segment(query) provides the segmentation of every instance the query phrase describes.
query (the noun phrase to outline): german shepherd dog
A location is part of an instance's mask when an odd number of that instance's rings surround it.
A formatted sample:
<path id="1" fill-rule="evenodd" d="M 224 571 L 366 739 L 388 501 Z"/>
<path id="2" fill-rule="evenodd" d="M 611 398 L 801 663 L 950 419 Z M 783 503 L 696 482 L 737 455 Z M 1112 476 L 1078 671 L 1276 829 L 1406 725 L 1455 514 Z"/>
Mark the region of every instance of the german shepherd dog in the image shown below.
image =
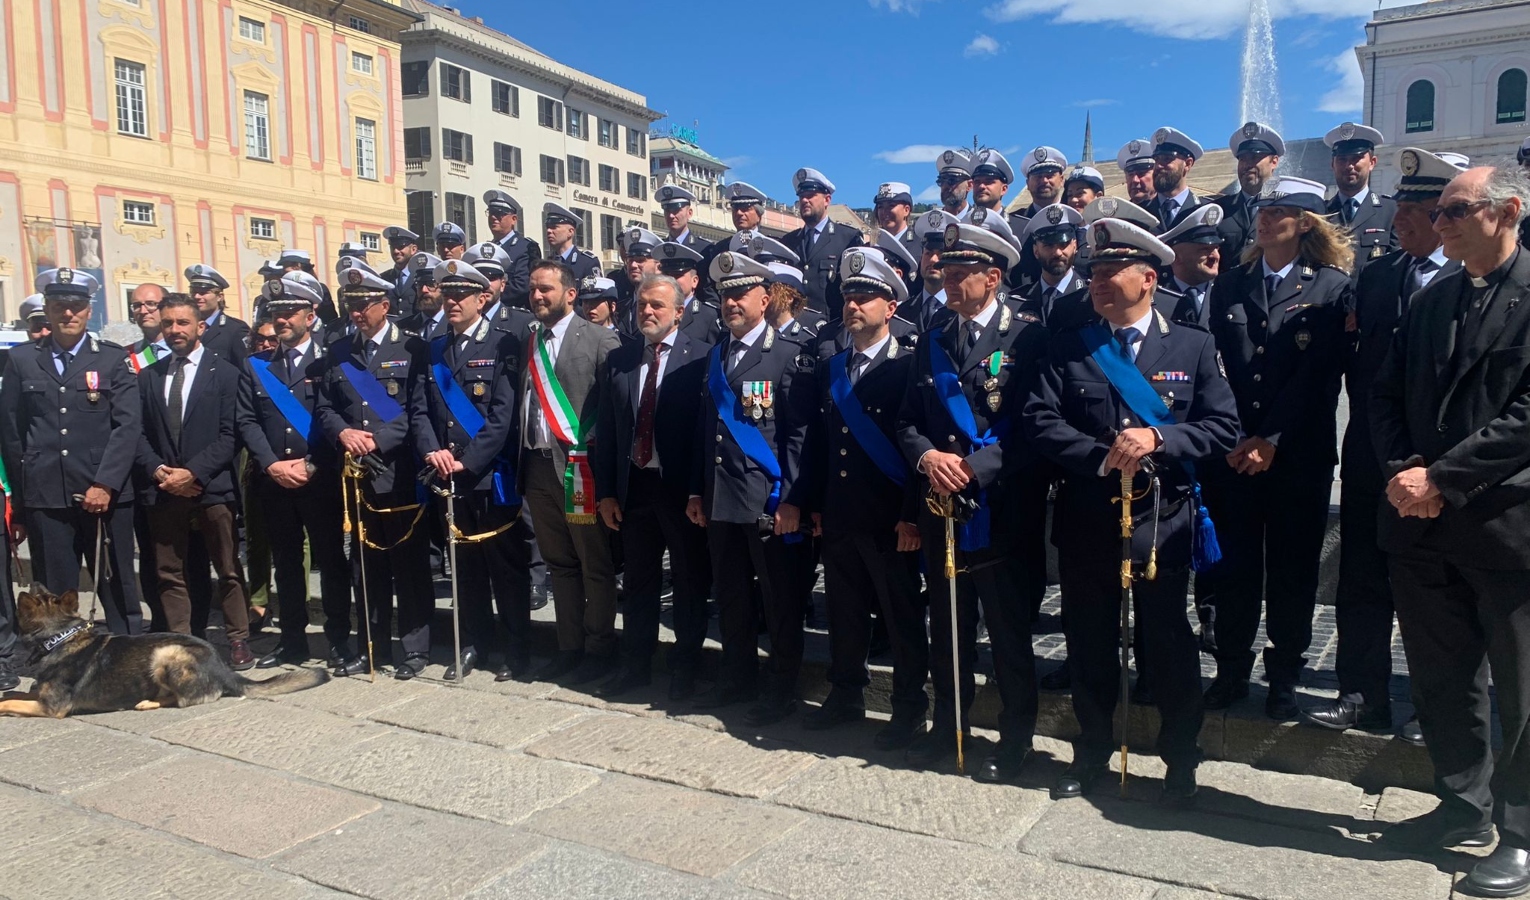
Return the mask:
<path id="1" fill-rule="evenodd" d="M 79 616 L 77 592 L 53 595 L 36 585 L 17 599 L 19 634 L 33 649 L 29 662 L 35 669 L 35 686 L 30 694 L 12 694 L 10 699 L 0 700 L 0 715 L 60 718 L 74 714 L 191 706 L 211 702 L 226 696 L 267 697 L 312 688 L 330 680 L 325 669 L 300 669 L 263 681 L 248 680 L 232 671 L 209 642 L 187 635 L 173 634 L 118 636 L 95 634 L 90 624 Z"/>

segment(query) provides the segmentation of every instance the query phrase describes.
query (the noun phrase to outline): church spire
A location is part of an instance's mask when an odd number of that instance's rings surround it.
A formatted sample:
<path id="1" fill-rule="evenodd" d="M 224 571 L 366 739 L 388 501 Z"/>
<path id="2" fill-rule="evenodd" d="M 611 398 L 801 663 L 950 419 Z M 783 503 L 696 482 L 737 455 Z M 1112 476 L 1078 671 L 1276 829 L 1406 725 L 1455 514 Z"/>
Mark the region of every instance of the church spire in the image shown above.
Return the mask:
<path id="1" fill-rule="evenodd" d="M 1086 111 L 1086 121 L 1084 133 L 1082 157 L 1082 164 L 1092 166 L 1095 162 L 1093 154 L 1092 135 L 1092 126 L 1089 111 Z"/>

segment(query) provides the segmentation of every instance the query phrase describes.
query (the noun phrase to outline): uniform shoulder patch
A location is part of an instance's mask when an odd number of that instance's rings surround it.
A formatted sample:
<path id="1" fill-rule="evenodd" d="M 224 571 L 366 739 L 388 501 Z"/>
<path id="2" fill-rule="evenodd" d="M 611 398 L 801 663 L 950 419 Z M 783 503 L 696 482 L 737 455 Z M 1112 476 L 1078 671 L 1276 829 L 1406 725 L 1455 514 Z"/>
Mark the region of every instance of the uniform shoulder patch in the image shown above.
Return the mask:
<path id="1" fill-rule="evenodd" d="M 1042 320 L 1040 316 L 1032 312 L 1023 310 L 1016 313 L 1016 318 L 1020 321 L 1033 324 L 1039 324 Z"/>
<path id="2" fill-rule="evenodd" d="M 807 353 L 797 355 L 796 364 L 798 371 L 811 373 L 815 371 L 816 361 L 814 357 Z"/>
<path id="3" fill-rule="evenodd" d="M 598 260 L 598 257 L 592 252 L 588 250 L 583 248 L 579 248 L 578 252 L 582 255 L 589 258 Z"/>

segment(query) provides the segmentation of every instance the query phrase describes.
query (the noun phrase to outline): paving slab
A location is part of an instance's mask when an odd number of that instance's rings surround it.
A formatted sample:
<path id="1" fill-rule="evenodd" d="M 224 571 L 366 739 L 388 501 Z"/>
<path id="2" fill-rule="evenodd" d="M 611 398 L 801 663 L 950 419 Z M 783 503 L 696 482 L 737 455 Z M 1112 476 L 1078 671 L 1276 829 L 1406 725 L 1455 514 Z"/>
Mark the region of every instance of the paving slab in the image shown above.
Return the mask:
<path id="1" fill-rule="evenodd" d="M 312 689 L 279 696 L 266 701 L 348 716 L 363 717 L 388 706 L 426 694 L 442 690 L 440 686 L 415 680 L 399 681 L 390 676 L 379 673 L 375 684 L 368 681 L 366 676 L 338 678 Z"/>
<path id="2" fill-rule="evenodd" d="M 194 718 L 155 732 L 158 739 L 273 769 L 293 771 L 317 755 L 352 746 L 385 733 L 387 729 L 376 724 L 336 714 L 269 702 L 248 701 L 211 715 Z"/>
<path id="3" fill-rule="evenodd" d="M 0 716 L 0 751 L 6 750 L 84 728 L 80 720 Z"/>
<path id="4" fill-rule="evenodd" d="M 55 799 L 31 790 L 0 784 L 0 809 L 5 811 L 0 817 L 0 847 L 13 848 L 25 843 L 39 843 L 70 835 L 86 829 L 92 821 L 88 814 L 61 804 Z"/>
<path id="5" fill-rule="evenodd" d="M 74 799 L 82 805 L 234 854 L 256 859 L 267 857 L 377 809 L 380 805 L 372 799 L 299 782 L 259 769 L 199 755 L 170 760 L 145 770 L 132 778 L 77 794 Z"/>
<path id="6" fill-rule="evenodd" d="M 1022 851 L 1066 863 L 1138 876 L 1191 888 L 1262 900 L 1303 900 L 1331 896 L 1335 885 L 1342 885 L 1346 900 L 1437 900 L 1448 895 L 1450 876 L 1429 863 L 1400 857 L 1367 842 L 1308 830 L 1286 828 L 1253 821 L 1231 821 L 1223 816 L 1162 810 L 1150 804 L 1092 798 L 1055 804 L 1019 844 Z"/>
<path id="7" fill-rule="evenodd" d="M 487 747 L 404 732 L 391 732 L 356 746 L 318 756 L 297 770 L 304 776 L 366 794 L 426 808 L 513 825 L 538 810 L 552 806 L 599 782 L 596 773 Z"/>
<path id="8" fill-rule="evenodd" d="M 0 753 L 0 780 L 49 793 L 70 793 L 127 776 L 176 752 L 160 743 L 134 735 L 103 729 L 90 728 L 62 733 L 42 741 L 34 742 Z"/>
<path id="9" fill-rule="evenodd" d="M 556 703 L 527 700 L 472 690 L 445 690 L 382 709 L 369 716 L 376 721 L 396 725 L 413 730 L 504 748 L 517 746 L 591 714 L 588 710 Z"/>
<path id="10" fill-rule="evenodd" d="M 766 896 L 739 887 L 569 845 L 557 845 L 469 895 L 471 900 L 655 900 L 767 900 Z"/>
<path id="11" fill-rule="evenodd" d="M 801 809 L 900 830 L 995 847 L 1010 847 L 1047 809 L 1051 802 L 1044 791 L 997 785 L 985 785 L 970 779 L 920 771 L 890 768 L 836 759 L 821 761 L 796 778 L 772 798 L 775 802 Z"/>
<path id="12" fill-rule="evenodd" d="M 754 745 L 737 738 L 663 720 L 611 715 L 582 722 L 535 742 L 526 749 L 526 753 L 716 792 L 756 798 L 766 796 L 816 761 L 810 754 Z"/>
<path id="13" fill-rule="evenodd" d="M 497 825 L 390 803 L 378 811 L 298 845 L 274 859 L 275 868 L 339 890 L 381 900 L 446 900 L 463 896 L 545 847 L 544 839 Z M 406 852 L 402 847 L 433 848 L 432 852 Z"/>
<path id="14" fill-rule="evenodd" d="M 241 698 L 227 697 L 217 701 L 185 708 L 163 708 L 148 711 L 130 710 L 94 714 L 77 717 L 77 721 L 83 724 L 99 726 L 153 737 L 157 732 L 190 720 L 251 703 Z"/>
<path id="15" fill-rule="evenodd" d="M 1401 788 L 1387 788 L 1382 792 L 1375 813 L 1375 822 L 1380 823 L 1394 823 L 1430 812 L 1439 805 L 1439 799 L 1435 795 Z"/>
<path id="16" fill-rule="evenodd" d="M 1209 760 L 1197 768 L 1197 780 L 1202 789 L 1197 805 L 1199 812 L 1236 816 L 1292 827 L 1328 830 L 1341 823 L 1348 830 L 1368 831 L 1367 822 L 1359 818 L 1365 794 L 1358 786 L 1336 781 L 1314 782 L 1311 777 L 1254 769 L 1244 765 Z M 1153 784 L 1151 798 L 1156 799 L 1160 786 Z"/>
<path id="17" fill-rule="evenodd" d="M 759 890 L 790 897 L 817 900 L 928 900 L 933 896 L 948 900 L 1131 900 L 1148 900 L 1158 885 L 1115 874 L 1067 867 L 1030 856 L 831 819 L 814 819 L 757 853 L 723 878 Z"/>
<path id="18" fill-rule="evenodd" d="M 806 816 L 776 807 L 623 776 L 608 776 L 599 785 L 533 817 L 523 826 L 549 836 L 606 850 L 705 877 L 714 876 L 773 841 L 803 821 Z"/>

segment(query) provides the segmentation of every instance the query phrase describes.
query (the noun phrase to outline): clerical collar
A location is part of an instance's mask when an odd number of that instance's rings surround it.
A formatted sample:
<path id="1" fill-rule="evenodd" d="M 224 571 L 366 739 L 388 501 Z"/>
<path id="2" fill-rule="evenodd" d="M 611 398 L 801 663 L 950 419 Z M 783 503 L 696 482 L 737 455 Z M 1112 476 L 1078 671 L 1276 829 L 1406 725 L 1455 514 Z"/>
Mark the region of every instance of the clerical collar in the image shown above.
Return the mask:
<path id="1" fill-rule="evenodd" d="M 1517 245 L 1506 261 L 1483 277 L 1469 276 L 1470 283 L 1473 288 L 1482 289 L 1499 284 L 1506 278 L 1509 271 L 1514 265 L 1522 251 Z"/>

